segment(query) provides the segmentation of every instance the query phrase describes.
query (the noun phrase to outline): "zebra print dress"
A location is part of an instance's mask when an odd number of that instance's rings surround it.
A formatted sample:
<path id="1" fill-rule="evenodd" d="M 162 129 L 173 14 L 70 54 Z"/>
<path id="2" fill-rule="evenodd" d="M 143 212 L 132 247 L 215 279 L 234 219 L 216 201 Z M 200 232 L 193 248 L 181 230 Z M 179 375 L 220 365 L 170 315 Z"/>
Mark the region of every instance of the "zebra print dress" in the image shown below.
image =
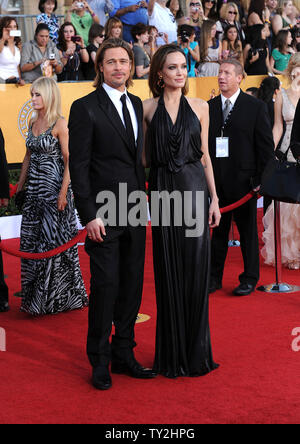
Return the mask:
<path id="1" fill-rule="evenodd" d="M 26 198 L 24 203 L 21 230 L 21 251 L 33 253 L 45 252 L 64 244 L 77 235 L 77 226 L 72 192 L 70 185 L 67 194 L 68 204 L 63 212 L 58 211 L 57 204 L 59 194 L 61 189 L 64 171 L 64 162 L 59 142 L 52 134 L 53 126 L 36 138 L 30 128 L 25 146 L 31 151 L 30 165 L 28 170 Z M 88 299 L 81 273 L 77 245 L 67 251 L 50 259 L 36 260 L 21 260 L 21 268 L 22 298 L 21 311 L 34 315 L 54 314 L 70 310 L 78 309 L 88 305 Z"/>

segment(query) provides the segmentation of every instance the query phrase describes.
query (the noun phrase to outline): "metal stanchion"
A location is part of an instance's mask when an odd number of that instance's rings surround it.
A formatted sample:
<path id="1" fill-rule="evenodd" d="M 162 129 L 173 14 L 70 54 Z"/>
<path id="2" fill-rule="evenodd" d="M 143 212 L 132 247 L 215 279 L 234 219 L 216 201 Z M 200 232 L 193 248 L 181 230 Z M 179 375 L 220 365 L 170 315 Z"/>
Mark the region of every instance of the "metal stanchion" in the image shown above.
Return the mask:
<path id="1" fill-rule="evenodd" d="M 232 232 L 232 236 L 231 240 L 229 240 L 228 246 L 231 247 L 240 247 L 240 242 L 237 240 L 235 240 L 234 226 L 234 222 L 232 220 L 231 230 Z"/>
<path id="2" fill-rule="evenodd" d="M 275 257 L 276 279 L 276 283 L 271 284 L 264 286 L 260 287 L 256 290 L 268 293 L 292 293 L 300 291 L 300 287 L 287 284 L 288 283 L 282 283 L 282 265 L 281 242 L 281 223 L 280 202 L 274 200 L 274 227 L 275 249 Z"/>

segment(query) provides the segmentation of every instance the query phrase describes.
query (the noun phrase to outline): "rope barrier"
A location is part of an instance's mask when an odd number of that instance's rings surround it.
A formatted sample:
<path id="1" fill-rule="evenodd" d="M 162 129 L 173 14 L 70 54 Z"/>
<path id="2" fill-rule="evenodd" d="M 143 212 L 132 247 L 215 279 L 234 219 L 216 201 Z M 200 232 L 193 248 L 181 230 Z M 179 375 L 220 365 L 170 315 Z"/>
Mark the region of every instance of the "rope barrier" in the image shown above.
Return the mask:
<path id="1" fill-rule="evenodd" d="M 0 249 L 4 252 L 13 256 L 25 259 L 37 260 L 46 259 L 53 257 L 66 251 L 77 244 L 78 242 L 82 241 L 84 236 L 86 236 L 86 229 L 84 229 L 76 236 L 65 244 L 49 251 L 40 253 L 31 253 L 23 252 L 4 246 L 2 241 L 0 239 Z M 256 196 L 257 198 L 261 197 L 253 191 L 252 191 L 235 203 L 221 209 L 222 214 L 232 211 L 237 208 L 249 201 Z M 9 187 L 12 189 L 13 185 Z"/>

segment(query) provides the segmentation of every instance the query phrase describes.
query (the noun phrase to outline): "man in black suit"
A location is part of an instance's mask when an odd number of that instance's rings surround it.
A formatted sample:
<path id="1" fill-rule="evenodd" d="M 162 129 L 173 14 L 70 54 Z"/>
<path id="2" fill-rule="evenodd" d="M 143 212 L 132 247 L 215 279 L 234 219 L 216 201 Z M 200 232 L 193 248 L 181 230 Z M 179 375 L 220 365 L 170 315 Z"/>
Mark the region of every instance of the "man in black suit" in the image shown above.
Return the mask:
<path id="1" fill-rule="evenodd" d="M 87 353 L 93 369 L 93 385 L 98 389 L 104 390 L 110 388 L 112 384 L 108 367 L 111 362 L 111 373 L 124 373 L 137 378 L 151 378 L 155 376 L 152 370 L 143 368 L 135 359 L 133 350 L 136 345 L 134 341 L 134 328 L 141 302 L 143 283 L 145 252 L 145 237 L 146 231 L 144 226 L 133 227 L 120 223 L 116 226 L 104 225 L 103 218 L 99 217 L 96 199 L 99 192 L 111 192 L 115 196 L 117 209 L 132 191 L 145 191 L 145 173 L 142 164 L 142 151 L 143 139 L 142 126 L 143 112 L 142 103 L 139 98 L 128 93 L 126 87 L 130 85 L 133 71 L 133 54 L 128 44 L 122 40 L 112 39 L 103 44 L 96 58 L 97 76 L 95 82 L 96 91 L 72 104 L 69 123 L 70 139 L 69 145 L 71 182 L 79 215 L 87 230 L 86 250 L 90 257 L 91 280 Z M 123 199 L 118 195 L 120 183 L 126 184 L 128 195 Z M 109 340 L 113 321 L 115 326 L 115 334 L 110 345 Z"/>
<path id="2" fill-rule="evenodd" d="M 223 63 L 220 68 L 219 83 L 221 95 L 209 102 L 210 110 L 210 122 L 209 143 L 210 153 L 213 164 L 217 189 L 220 202 L 220 208 L 225 207 L 239 200 L 253 190 L 258 191 L 260 183 L 260 177 L 267 162 L 274 154 L 274 144 L 266 104 L 242 92 L 240 86 L 244 76 L 243 66 L 234 59 Z M 234 291 L 234 295 L 241 296 L 247 295 L 253 292 L 259 279 L 259 248 L 257 222 L 257 201 L 255 197 L 247 203 L 233 211 L 222 215 L 220 226 L 214 230 L 212 241 L 212 260 L 210 293 L 222 288 L 222 282 L 225 263 L 228 251 L 228 239 L 233 216 L 239 230 L 244 264 L 244 272 L 239 276 L 240 284 Z"/>
<path id="3" fill-rule="evenodd" d="M 5 145 L 3 135 L 0 128 L 0 197 L 0 207 L 4 207 L 8 205 L 9 195 L 9 187 L 8 172 L 6 156 L 5 151 Z M 2 253 L 0 249 L 0 313 L 9 311 L 8 300 L 8 288 L 4 280 L 3 263 Z"/>

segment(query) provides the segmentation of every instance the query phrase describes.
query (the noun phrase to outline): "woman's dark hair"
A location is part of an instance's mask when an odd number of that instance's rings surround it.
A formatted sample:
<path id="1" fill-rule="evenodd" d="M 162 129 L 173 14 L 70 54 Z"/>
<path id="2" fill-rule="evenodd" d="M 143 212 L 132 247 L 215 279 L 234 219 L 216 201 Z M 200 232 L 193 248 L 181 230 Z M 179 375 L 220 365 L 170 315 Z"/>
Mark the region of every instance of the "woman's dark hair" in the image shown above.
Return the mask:
<path id="1" fill-rule="evenodd" d="M 47 0 L 40 0 L 39 3 L 39 7 L 38 5 L 39 10 L 43 13 L 45 12 L 44 7 L 45 4 Z M 55 4 L 54 12 L 57 8 L 58 4 L 57 5 L 57 0 L 52 0 Z"/>
<path id="2" fill-rule="evenodd" d="M 240 39 L 238 30 L 236 26 L 234 25 L 230 25 L 225 29 L 224 34 L 223 41 L 226 41 L 228 44 L 229 49 L 230 47 L 234 50 L 237 51 L 241 49 L 241 41 Z M 230 29 L 235 29 L 237 32 L 237 38 L 235 42 L 233 47 L 232 44 L 228 37 L 228 33 Z"/>
<path id="3" fill-rule="evenodd" d="M 286 50 L 287 46 L 287 42 L 288 34 L 291 32 L 288 30 L 280 30 L 276 38 L 276 43 L 275 47 L 278 48 L 280 53 L 282 53 Z"/>
<path id="4" fill-rule="evenodd" d="M 148 32 L 148 26 L 142 23 L 137 23 L 137 24 L 133 26 L 131 30 L 131 34 L 134 40 L 134 42 L 136 42 L 138 41 L 137 36 L 139 36 Z"/>
<path id="5" fill-rule="evenodd" d="M 212 2 L 214 5 L 211 9 L 208 18 L 214 20 L 218 20 L 217 6 L 217 2 L 216 0 L 212 0 Z M 202 0 L 202 4 L 204 12 L 205 12 L 205 3 L 209 2 L 209 0 Z"/>
<path id="6" fill-rule="evenodd" d="M 177 11 L 175 19 L 177 20 L 183 17 L 184 15 L 183 9 L 182 8 L 180 0 L 178 0 L 179 6 L 179 10 Z M 170 9 L 171 4 L 172 0 L 168 0 L 166 4 L 166 7 Z"/>
<path id="7" fill-rule="evenodd" d="M 260 87 L 258 91 L 258 98 L 266 103 L 270 103 L 272 101 L 275 91 L 280 89 L 281 84 L 280 83 L 279 79 L 276 77 L 266 77 L 262 82 Z"/>
<path id="8" fill-rule="evenodd" d="M 190 37 L 196 33 L 196 31 L 194 27 L 190 25 L 184 24 L 178 26 L 178 36 L 182 36 L 185 35 L 189 37 Z"/>
<path id="9" fill-rule="evenodd" d="M 44 23 L 40 23 L 37 27 L 35 31 L 35 36 L 36 38 L 38 34 L 42 31 L 48 30 L 46 31 L 50 32 L 49 27 Z"/>
<path id="10" fill-rule="evenodd" d="M 18 29 L 18 24 L 15 18 L 8 16 L 5 17 L 2 17 L 0 20 L 0 39 L 2 38 L 3 34 L 3 29 L 8 27 L 13 20 L 16 24 Z M 19 37 L 15 37 L 14 40 L 15 43 L 18 48 L 21 43 L 21 39 Z"/>
<path id="11" fill-rule="evenodd" d="M 103 26 L 99 24 L 95 23 L 90 27 L 89 33 L 88 40 L 90 44 L 92 44 L 94 40 L 98 37 L 102 35 L 104 35 L 105 31 Z"/>
<path id="12" fill-rule="evenodd" d="M 249 8 L 248 17 L 249 17 L 251 13 L 257 13 L 263 23 L 264 21 L 264 11 L 266 6 L 265 5 L 265 0 L 251 0 L 250 6 Z"/>
<path id="13" fill-rule="evenodd" d="M 252 26 L 248 28 L 248 35 L 247 40 L 253 49 L 259 49 L 267 47 L 267 42 L 262 39 L 262 30 L 264 29 L 265 25 L 261 24 L 257 24 Z"/>
<path id="14" fill-rule="evenodd" d="M 67 44 L 64 37 L 64 31 L 66 27 L 70 26 L 74 29 L 75 35 L 77 34 L 76 30 L 74 26 L 71 22 L 66 22 L 60 27 L 58 37 L 58 46 L 60 50 L 65 51 L 67 50 Z"/>
<path id="15" fill-rule="evenodd" d="M 150 89 L 154 97 L 158 97 L 162 95 L 164 89 L 161 85 L 160 79 L 159 77 L 159 73 L 163 68 L 167 59 L 168 55 L 175 53 L 181 53 L 186 61 L 186 57 L 184 52 L 178 45 L 174 44 L 169 44 L 160 47 L 156 52 L 153 57 L 151 61 L 150 69 L 149 80 L 148 79 Z M 187 95 L 188 91 L 188 79 L 182 91 L 184 95 Z"/>
<path id="16" fill-rule="evenodd" d="M 108 39 L 101 45 L 97 52 L 95 64 L 96 77 L 93 86 L 97 88 L 101 87 L 105 80 L 102 72 L 100 69 L 100 65 L 102 65 L 104 60 L 105 52 L 110 49 L 120 48 L 124 49 L 127 53 L 129 57 L 131 64 L 131 71 L 130 76 L 126 83 L 127 88 L 133 85 L 132 79 L 134 74 L 135 69 L 134 62 L 134 55 L 132 50 L 130 46 L 126 41 L 119 39 Z"/>

